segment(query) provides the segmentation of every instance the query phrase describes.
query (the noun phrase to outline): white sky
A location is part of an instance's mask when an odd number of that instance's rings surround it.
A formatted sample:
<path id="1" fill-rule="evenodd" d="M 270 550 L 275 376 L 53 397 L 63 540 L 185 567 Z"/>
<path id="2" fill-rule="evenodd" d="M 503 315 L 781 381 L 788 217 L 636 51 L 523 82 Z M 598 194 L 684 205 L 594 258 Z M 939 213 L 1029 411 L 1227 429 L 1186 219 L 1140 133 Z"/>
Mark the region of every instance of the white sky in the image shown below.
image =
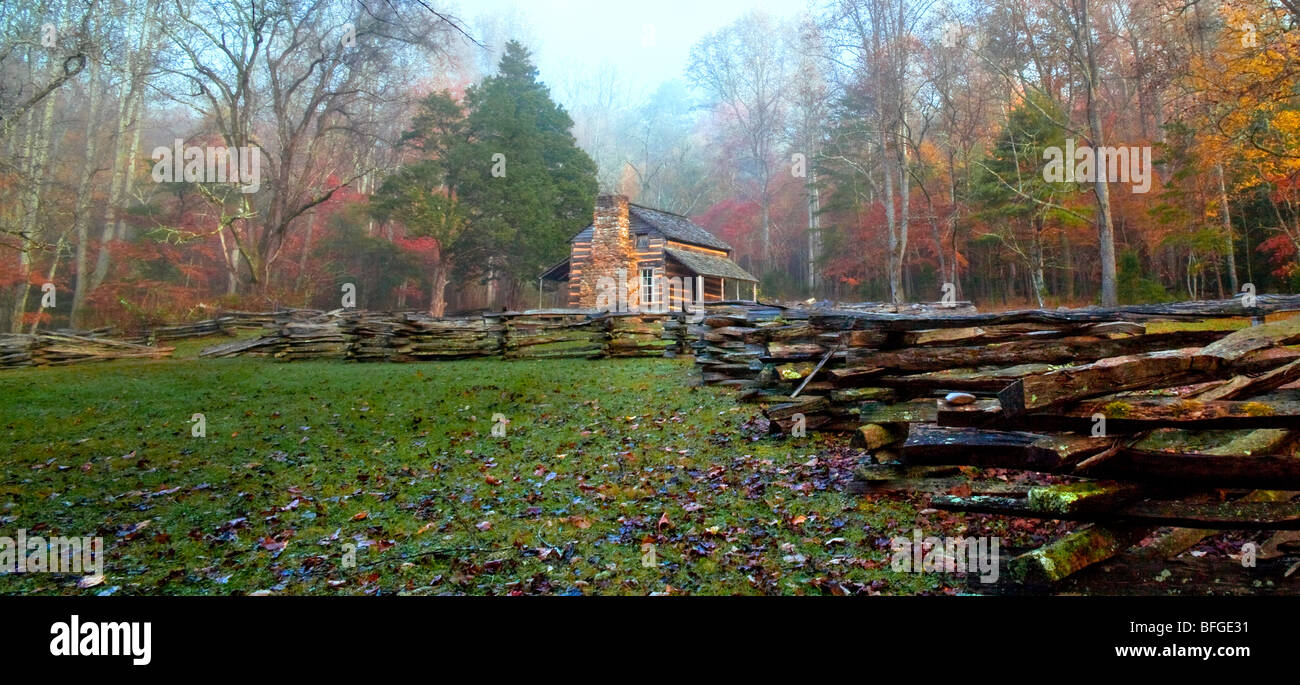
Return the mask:
<path id="1" fill-rule="evenodd" d="M 573 69 L 595 69 L 606 62 L 611 63 L 622 76 L 649 92 L 665 80 L 682 77 L 693 45 L 703 36 L 728 24 L 752 10 L 759 9 L 779 18 L 796 15 L 806 7 L 806 0 L 568 0 L 460 0 L 456 15 L 465 21 L 472 32 L 481 17 L 517 11 L 525 23 L 542 79 L 549 84 L 559 83 Z"/>

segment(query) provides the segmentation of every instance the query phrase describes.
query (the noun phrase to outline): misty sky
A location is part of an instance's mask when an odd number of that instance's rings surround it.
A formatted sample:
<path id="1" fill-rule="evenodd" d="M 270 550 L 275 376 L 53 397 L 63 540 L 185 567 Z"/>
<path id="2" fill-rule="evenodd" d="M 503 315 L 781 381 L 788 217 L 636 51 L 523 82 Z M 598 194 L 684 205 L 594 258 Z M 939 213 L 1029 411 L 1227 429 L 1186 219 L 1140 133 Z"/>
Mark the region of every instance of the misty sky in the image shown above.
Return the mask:
<path id="1" fill-rule="evenodd" d="M 682 77 L 692 45 L 705 35 L 726 25 L 753 9 L 761 9 L 777 17 L 792 16 L 801 12 L 806 5 L 805 0 L 652 0 L 634 3 L 615 0 L 462 0 L 457 14 L 472 27 L 484 16 L 516 13 L 530 35 L 526 40 L 534 50 L 542 80 L 552 83 L 564 78 L 570 71 L 593 69 L 607 61 L 643 92 L 650 92 L 663 80 Z"/>

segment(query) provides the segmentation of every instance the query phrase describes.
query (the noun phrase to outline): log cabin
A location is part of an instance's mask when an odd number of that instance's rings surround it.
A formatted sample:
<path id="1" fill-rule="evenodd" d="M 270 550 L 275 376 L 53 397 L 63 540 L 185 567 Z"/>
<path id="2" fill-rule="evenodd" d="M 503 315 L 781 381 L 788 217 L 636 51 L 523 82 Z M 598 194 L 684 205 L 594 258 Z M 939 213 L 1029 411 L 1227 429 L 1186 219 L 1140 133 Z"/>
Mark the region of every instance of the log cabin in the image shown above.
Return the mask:
<path id="1" fill-rule="evenodd" d="M 562 300 L 567 307 L 585 309 L 606 308 L 601 300 L 601 278 L 608 278 L 627 294 L 619 299 L 643 311 L 686 310 L 693 301 L 756 299 L 758 279 L 734 262 L 731 246 L 683 216 L 634 204 L 622 195 L 602 195 L 596 199 L 593 223 L 572 237 L 570 256 L 543 272 L 540 280 L 561 283 Z"/>

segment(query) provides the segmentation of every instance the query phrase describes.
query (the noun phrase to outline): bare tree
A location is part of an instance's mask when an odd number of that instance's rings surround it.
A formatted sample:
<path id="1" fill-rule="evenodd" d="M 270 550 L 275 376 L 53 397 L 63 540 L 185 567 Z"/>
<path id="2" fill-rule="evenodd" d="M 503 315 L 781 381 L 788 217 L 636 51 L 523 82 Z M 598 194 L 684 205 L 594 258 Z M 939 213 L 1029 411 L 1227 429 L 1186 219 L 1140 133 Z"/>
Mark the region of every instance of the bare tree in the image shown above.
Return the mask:
<path id="1" fill-rule="evenodd" d="M 1101 122 L 1100 103 L 1100 80 L 1089 4 L 1089 0 L 1069 0 L 1069 8 L 1064 7 L 1064 0 L 1057 0 L 1068 18 L 1067 27 L 1073 39 L 1073 54 L 1082 67 L 1083 80 L 1085 88 L 1087 119 L 1090 143 L 1094 149 L 1102 149 L 1106 144 Z M 1115 235 L 1108 180 L 1103 173 L 1095 175 L 1094 189 L 1098 207 L 1097 226 L 1099 241 L 1099 254 L 1101 265 L 1101 305 L 1106 306 L 1118 305 Z"/>
<path id="2" fill-rule="evenodd" d="M 874 135 L 888 234 L 888 277 L 891 300 L 896 303 L 906 301 L 905 271 L 909 240 L 912 149 L 910 131 L 913 103 L 918 86 L 915 70 L 914 43 L 930 3 L 905 0 L 837 0 L 827 21 L 834 40 L 828 47 L 840 62 L 847 69 L 852 88 L 866 95 L 874 117 Z"/>
<path id="3" fill-rule="evenodd" d="M 287 235 L 299 218 L 372 170 L 352 167 L 346 150 L 352 145 L 377 144 L 375 131 L 366 129 L 363 114 L 374 103 L 410 96 L 400 64 L 411 55 L 406 47 L 439 52 L 460 29 L 452 18 L 430 11 L 423 2 L 356 3 L 322 0 L 246 0 L 194 7 L 180 0 L 173 0 L 170 19 L 162 29 L 180 55 L 163 71 L 190 88 L 185 102 L 199 112 L 229 148 L 246 151 L 256 148 L 268 164 L 258 194 L 244 193 L 233 187 L 199 187 L 214 210 L 215 233 L 232 245 L 227 267 L 268 293 L 273 268 Z"/>
<path id="4" fill-rule="evenodd" d="M 807 213 L 806 260 L 805 284 L 810 295 L 817 290 L 822 247 L 820 228 L 820 190 L 817 171 L 828 123 L 831 92 L 819 58 L 825 50 L 820 28 L 810 15 L 801 20 L 798 40 L 799 50 L 796 84 L 792 90 L 791 145 L 794 154 L 803 156 L 805 179 L 804 188 Z"/>
<path id="5" fill-rule="evenodd" d="M 16 251 L 16 267 L 8 309 L 2 320 L 9 331 L 21 331 L 31 287 L 33 263 L 40 253 L 52 254 L 54 263 L 64 246 L 63 236 L 45 235 L 52 222 L 47 215 L 48 193 L 55 180 L 54 168 L 62 138 L 54 115 L 59 96 L 95 57 L 96 42 L 89 27 L 94 5 L 79 0 L 61 2 L 5 3 L 0 38 L 0 141 L 5 147 L 0 163 L 0 173 L 10 177 L 1 206 L 8 208 L 0 218 L 0 246 Z"/>
<path id="6" fill-rule="evenodd" d="M 997 20 L 1009 22 L 1020 30 L 1016 38 L 1007 45 L 994 44 L 982 52 L 984 63 L 994 69 L 1020 91 L 1035 91 L 1057 101 L 1062 101 L 1062 92 L 1075 81 L 1084 98 L 1085 121 L 1083 134 L 1093 149 L 1104 148 L 1106 139 L 1102 119 L 1103 84 L 1098 56 L 1102 51 L 1094 34 L 1097 13 L 1092 10 L 1093 0 L 1048 0 L 1040 7 L 1013 0 L 1006 0 L 998 7 Z M 1095 223 L 1097 229 L 1101 272 L 1101 300 L 1103 305 L 1112 306 L 1118 303 L 1114 220 L 1107 179 L 1104 174 L 1096 174 L 1093 187 L 1097 208 Z M 1078 128 L 1068 119 L 1053 117 L 1054 123 L 1069 135 L 1079 134 Z M 1050 37 L 1064 34 L 1066 40 L 1053 42 Z"/>
<path id="7" fill-rule="evenodd" d="M 159 23 L 158 12 L 163 0 L 131 0 L 124 10 L 114 18 L 120 25 L 123 39 L 117 45 L 110 63 L 115 69 L 117 79 L 116 94 L 116 116 L 114 122 L 112 172 L 109 183 L 107 203 L 109 213 L 100 230 L 99 248 L 93 269 L 86 276 L 86 293 L 91 292 L 105 281 L 110 267 L 112 243 L 127 238 L 125 216 L 128 204 L 133 200 L 140 154 L 141 124 L 146 92 L 153 74 Z M 83 272 L 78 268 L 78 287 L 82 283 Z"/>
<path id="8" fill-rule="evenodd" d="M 0 72 L 9 73 L 11 63 L 20 60 L 30 66 L 33 58 L 43 53 L 49 68 L 30 74 L 28 80 L 15 84 L 7 79 L 0 79 L 0 139 L 8 138 L 23 117 L 75 78 L 86 68 L 96 47 L 88 26 L 95 4 L 90 0 L 59 2 L 32 2 L 6 0 L 0 3 L 0 13 L 6 17 L 3 36 L 0 40 Z"/>
<path id="9" fill-rule="evenodd" d="M 729 26 L 707 36 L 692 49 L 688 70 L 690 79 L 706 92 L 714 104 L 723 110 L 746 144 L 748 171 L 756 186 L 755 195 L 761 211 L 760 239 L 762 264 L 768 267 L 771 254 L 771 225 L 772 181 L 780 161 L 776 158 L 777 146 L 784 131 L 787 101 L 794 71 L 790 55 L 790 29 L 759 13 L 751 13 Z"/>

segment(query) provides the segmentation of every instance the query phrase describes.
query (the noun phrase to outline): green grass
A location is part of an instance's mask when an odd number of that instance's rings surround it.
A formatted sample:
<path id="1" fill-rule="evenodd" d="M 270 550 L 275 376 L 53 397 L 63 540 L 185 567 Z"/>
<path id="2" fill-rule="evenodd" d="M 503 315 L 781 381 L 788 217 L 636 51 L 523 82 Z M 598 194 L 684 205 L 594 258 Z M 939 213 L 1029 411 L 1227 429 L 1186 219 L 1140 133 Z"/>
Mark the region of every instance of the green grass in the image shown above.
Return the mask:
<path id="1" fill-rule="evenodd" d="M 106 546 L 105 583 L 79 590 L 76 577 L 51 574 L 0 575 L 0 593 L 81 594 L 383 593 L 530 594 L 787 594 L 855 592 L 916 593 L 941 589 L 942 576 L 890 572 L 887 537 L 910 534 L 918 514 L 906 501 L 860 498 L 841 491 L 857 457 L 830 438 L 774 439 L 751 430 L 756 408 L 738 405 L 727 390 L 687 387 L 689 362 L 672 360 L 467 361 L 418 364 L 277 363 L 262 359 L 175 360 L 19 370 L 0 374 L 0 534 L 103 536 Z M 205 415 L 206 437 L 192 437 L 189 418 L 197 412 Z M 505 438 L 490 435 L 494 412 L 509 417 Z M 643 544 L 654 544 L 654 564 L 643 563 Z M 184 344 L 184 357 L 211 342 Z"/>

